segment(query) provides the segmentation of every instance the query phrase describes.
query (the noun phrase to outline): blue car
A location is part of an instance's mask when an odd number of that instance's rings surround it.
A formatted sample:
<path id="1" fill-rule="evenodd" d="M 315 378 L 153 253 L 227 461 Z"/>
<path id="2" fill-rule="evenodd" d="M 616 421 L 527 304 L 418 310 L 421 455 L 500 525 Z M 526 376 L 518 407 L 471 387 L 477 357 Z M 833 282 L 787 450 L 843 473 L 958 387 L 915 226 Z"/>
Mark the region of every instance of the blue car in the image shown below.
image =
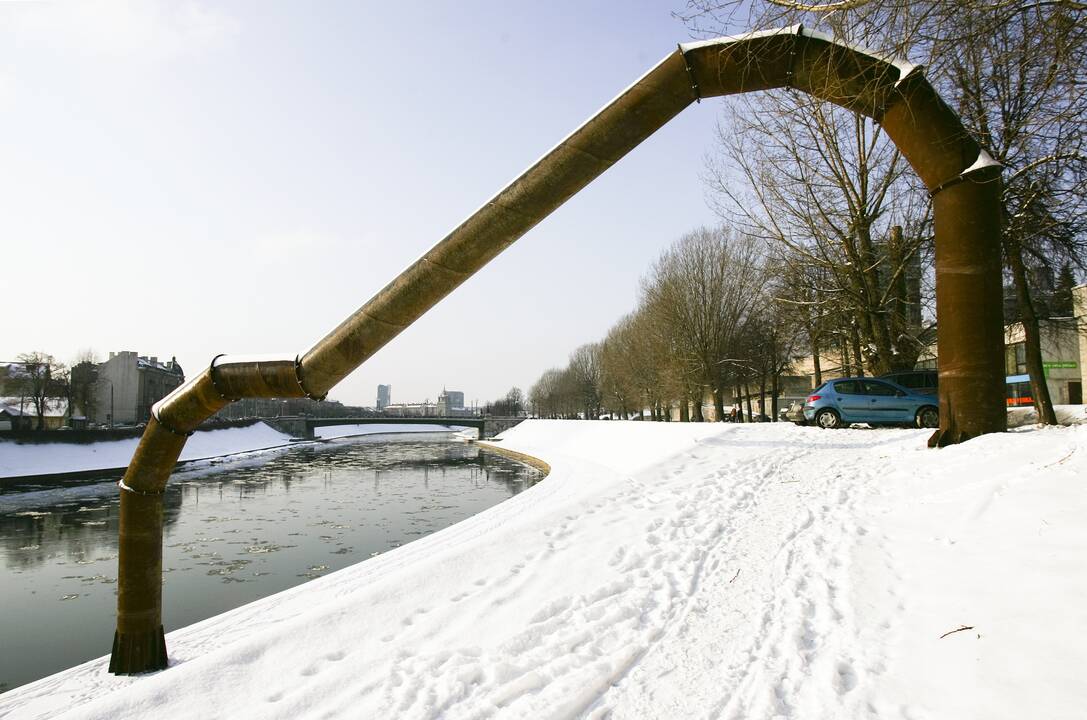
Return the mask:
<path id="1" fill-rule="evenodd" d="M 803 414 L 806 421 L 827 429 L 846 427 L 853 423 L 865 423 L 871 425 L 907 425 L 925 428 L 935 428 L 939 426 L 938 402 L 936 396 L 915 391 L 885 380 L 864 377 L 836 379 L 823 384 L 809 396 L 803 408 Z"/>

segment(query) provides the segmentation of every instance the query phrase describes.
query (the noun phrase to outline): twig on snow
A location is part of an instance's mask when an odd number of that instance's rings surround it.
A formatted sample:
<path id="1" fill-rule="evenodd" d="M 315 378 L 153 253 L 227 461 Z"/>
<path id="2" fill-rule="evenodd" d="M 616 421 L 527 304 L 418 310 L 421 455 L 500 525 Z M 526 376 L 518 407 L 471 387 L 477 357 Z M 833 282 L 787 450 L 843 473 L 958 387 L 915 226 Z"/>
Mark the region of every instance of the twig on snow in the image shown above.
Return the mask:
<path id="1" fill-rule="evenodd" d="M 945 633 L 939 637 L 942 639 L 952 634 L 968 630 L 974 629 L 974 626 L 967 626 L 963 625 L 958 628 Z"/>
<path id="2" fill-rule="evenodd" d="M 740 569 L 737 569 L 736 573 L 730 581 L 731 585 L 738 577 L 740 573 Z"/>
<path id="3" fill-rule="evenodd" d="M 1077 448 L 1073 448 L 1071 452 L 1070 452 L 1059 460 L 1055 462 L 1045 466 L 1043 469 L 1057 465 L 1062 464 L 1066 461 L 1075 453 Z"/>

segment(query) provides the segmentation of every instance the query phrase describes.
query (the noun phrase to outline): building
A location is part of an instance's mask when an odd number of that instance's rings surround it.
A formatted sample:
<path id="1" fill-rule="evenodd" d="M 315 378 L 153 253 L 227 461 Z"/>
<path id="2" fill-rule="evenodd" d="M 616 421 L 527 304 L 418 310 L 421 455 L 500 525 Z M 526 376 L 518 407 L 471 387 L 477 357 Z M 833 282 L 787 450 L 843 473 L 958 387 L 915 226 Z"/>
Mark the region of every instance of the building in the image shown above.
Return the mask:
<path id="1" fill-rule="evenodd" d="M 110 352 L 108 360 L 99 364 L 95 392 L 94 412 L 89 419 L 93 422 L 111 425 L 141 423 L 149 421 L 151 406 L 184 382 L 183 372 L 175 357 L 163 363 L 155 356 L 140 356 L 134 351 Z"/>
<path id="2" fill-rule="evenodd" d="M 439 415 L 437 404 L 426 401 L 422 403 L 408 403 L 390 404 L 384 407 L 383 411 L 386 415 L 398 417 L 434 417 Z"/>
<path id="3" fill-rule="evenodd" d="M 391 385 L 387 385 L 379 384 L 377 387 L 377 397 L 376 408 L 379 412 L 382 411 L 391 404 Z"/>
<path id="4" fill-rule="evenodd" d="M 1073 288 L 1073 315 L 1069 317 L 1058 317 L 1041 320 L 1039 325 L 1043 366 L 1051 401 L 1054 405 L 1083 404 L 1083 369 L 1087 359 L 1087 284 Z M 1033 404 L 1031 399 L 1026 364 L 1025 334 L 1022 324 L 1017 322 L 1005 327 L 1005 366 L 1009 405 Z"/>
<path id="5" fill-rule="evenodd" d="M 39 420 L 36 407 L 31 398 L 23 397 L 0 397 L 0 430 L 34 430 L 39 428 Z M 68 405 L 66 399 L 53 397 L 45 397 L 40 429 L 49 430 L 55 430 L 67 425 Z"/>
<path id="6" fill-rule="evenodd" d="M 444 387 L 437 401 L 437 414 L 443 416 L 454 416 L 464 414 L 464 393 L 459 391 L 447 391 Z"/>
<path id="7" fill-rule="evenodd" d="M 1087 284 L 1072 288 L 1073 308 L 1071 316 L 1056 317 L 1040 320 L 1042 361 L 1051 400 L 1056 405 L 1077 405 L 1083 403 L 1083 370 L 1087 365 Z M 1033 404 L 1026 367 L 1025 333 L 1021 323 L 1016 322 L 1005 325 L 1005 366 L 1007 401 L 1010 406 Z M 915 369 L 938 369 L 938 351 L 934 327 L 930 332 L 923 333 L 921 337 L 925 345 L 915 365 Z M 820 356 L 823 381 L 843 375 L 839 360 L 832 352 Z M 798 363 L 798 369 L 812 378 L 814 374 L 812 361 L 809 355 Z"/>

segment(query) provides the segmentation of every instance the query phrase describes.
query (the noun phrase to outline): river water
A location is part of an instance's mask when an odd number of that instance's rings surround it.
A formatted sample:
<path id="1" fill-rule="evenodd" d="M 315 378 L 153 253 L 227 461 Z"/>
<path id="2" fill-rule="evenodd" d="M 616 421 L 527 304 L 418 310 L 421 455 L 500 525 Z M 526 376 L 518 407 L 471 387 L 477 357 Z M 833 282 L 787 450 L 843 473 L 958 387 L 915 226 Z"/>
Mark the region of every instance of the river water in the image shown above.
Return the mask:
<path id="1" fill-rule="evenodd" d="M 165 495 L 163 620 L 167 632 L 354 564 L 460 521 L 527 488 L 542 476 L 538 470 L 440 434 L 364 438 L 293 448 L 253 466 L 228 465 L 176 474 Z M 0 497 L 0 692 L 108 653 L 112 643 L 116 597 L 118 496 L 114 482 L 58 490 L 18 492 L 8 488 Z"/>

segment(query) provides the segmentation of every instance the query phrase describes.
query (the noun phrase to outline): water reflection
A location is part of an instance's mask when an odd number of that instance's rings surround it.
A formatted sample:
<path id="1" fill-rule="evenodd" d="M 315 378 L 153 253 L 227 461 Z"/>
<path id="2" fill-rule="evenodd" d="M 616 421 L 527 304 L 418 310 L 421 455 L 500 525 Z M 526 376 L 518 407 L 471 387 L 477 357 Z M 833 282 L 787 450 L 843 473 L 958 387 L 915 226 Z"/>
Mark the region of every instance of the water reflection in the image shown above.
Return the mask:
<path id="1" fill-rule="evenodd" d="M 373 556 L 464 519 L 532 485 L 540 472 L 465 443 L 452 443 L 443 435 L 402 440 L 372 439 L 296 448 L 255 467 L 230 466 L 177 476 L 164 496 L 164 623 L 170 631 Z M 0 692 L 107 652 L 112 639 L 116 580 L 118 501 L 113 482 L 74 492 L 0 493 L 0 566 L 6 576 L 0 584 Z"/>

